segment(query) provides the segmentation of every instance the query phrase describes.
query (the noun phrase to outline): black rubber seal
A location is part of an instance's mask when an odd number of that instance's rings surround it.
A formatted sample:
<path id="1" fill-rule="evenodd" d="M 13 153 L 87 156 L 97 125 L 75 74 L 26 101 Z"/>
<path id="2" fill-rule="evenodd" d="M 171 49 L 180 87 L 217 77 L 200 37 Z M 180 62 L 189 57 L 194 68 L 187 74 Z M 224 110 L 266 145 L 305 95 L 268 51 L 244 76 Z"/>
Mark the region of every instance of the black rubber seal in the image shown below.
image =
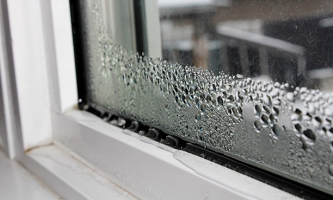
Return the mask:
<path id="1" fill-rule="evenodd" d="M 70 0 L 70 8 L 72 27 L 73 40 L 74 50 L 76 73 L 77 82 L 78 98 L 79 108 L 83 110 L 83 106 L 87 104 L 86 94 L 87 90 L 86 78 L 84 53 L 83 42 L 83 36 L 81 16 L 81 8 L 80 1 L 78 0 Z"/>

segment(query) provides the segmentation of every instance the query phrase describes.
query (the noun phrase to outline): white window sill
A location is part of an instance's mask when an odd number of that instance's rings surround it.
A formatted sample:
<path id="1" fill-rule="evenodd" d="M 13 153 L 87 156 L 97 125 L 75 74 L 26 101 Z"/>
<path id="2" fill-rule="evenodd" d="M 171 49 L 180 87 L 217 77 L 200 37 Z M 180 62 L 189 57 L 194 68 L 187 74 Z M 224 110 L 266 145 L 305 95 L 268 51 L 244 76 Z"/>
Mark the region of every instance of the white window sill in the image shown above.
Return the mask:
<path id="1" fill-rule="evenodd" d="M 14 199 L 14 200 L 19 199 L 28 199 L 26 200 L 35 199 L 60 200 L 60 197 L 55 194 L 51 191 L 42 183 L 34 176 L 21 166 L 18 162 L 14 160 L 10 160 L 0 148 L 0 189 L 1 199 L 9 200 Z"/>
<path id="2" fill-rule="evenodd" d="M 21 160 L 33 173 L 38 175 L 40 179 L 62 197 L 66 199 L 103 199 L 126 200 L 132 200 L 137 199 L 132 195 L 95 171 L 88 167 L 84 164 L 71 156 L 54 145 L 50 145 L 34 149 L 27 153 L 25 157 Z"/>
<path id="3" fill-rule="evenodd" d="M 61 196 L 71 199 L 75 198 L 98 199 L 108 195 L 116 195 L 120 198 L 135 198 L 130 193 L 139 198 L 146 199 L 264 199 L 297 199 L 297 197 L 249 177 L 186 152 L 173 149 L 132 132 L 115 127 L 103 121 L 92 114 L 82 111 L 70 111 L 64 116 L 53 113 L 53 124 L 59 124 L 55 129 L 55 136 L 57 147 L 53 146 L 37 148 L 26 154 L 22 160 L 27 167 L 44 181 Z M 104 186 L 96 182 L 95 176 L 103 182 Z M 58 147 L 66 150 L 67 154 L 60 151 Z"/>

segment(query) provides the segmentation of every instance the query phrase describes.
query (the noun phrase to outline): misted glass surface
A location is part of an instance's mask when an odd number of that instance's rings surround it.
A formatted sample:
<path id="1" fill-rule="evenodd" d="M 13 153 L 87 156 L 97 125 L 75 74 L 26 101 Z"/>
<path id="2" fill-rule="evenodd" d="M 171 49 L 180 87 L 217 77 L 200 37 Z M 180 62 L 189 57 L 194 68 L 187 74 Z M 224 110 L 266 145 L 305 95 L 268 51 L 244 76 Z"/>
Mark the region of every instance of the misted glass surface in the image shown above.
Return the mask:
<path id="1" fill-rule="evenodd" d="M 301 1 L 271 0 L 263 1 L 251 0 L 247 1 L 235 0 L 216 1 L 210 0 L 179 1 L 173 0 L 158 1 L 159 6 L 163 59 L 153 59 L 134 52 L 135 46 L 128 39 L 126 45 L 113 37 L 117 30 L 111 28 L 117 1 L 82 0 L 81 5 L 85 56 L 88 103 L 104 107 L 123 117 L 137 121 L 188 141 L 196 143 L 229 156 L 329 193 L 333 195 L 333 94 L 329 92 L 333 86 L 332 51 L 333 1 Z M 128 19 L 121 18 L 121 24 L 131 26 Z M 126 32 L 121 36 L 132 38 L 131 33 Z"/>

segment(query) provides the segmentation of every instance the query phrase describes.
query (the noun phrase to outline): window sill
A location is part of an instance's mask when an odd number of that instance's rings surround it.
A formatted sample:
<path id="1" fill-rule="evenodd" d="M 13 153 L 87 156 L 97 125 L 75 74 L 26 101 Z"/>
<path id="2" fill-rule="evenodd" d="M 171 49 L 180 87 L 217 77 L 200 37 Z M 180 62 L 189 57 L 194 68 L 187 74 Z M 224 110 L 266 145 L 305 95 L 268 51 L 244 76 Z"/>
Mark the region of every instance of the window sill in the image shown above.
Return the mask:
<path id="1" fill-rule="evenodd" d="M 71 199 L 76 198 L 101 199 L 109 195 L 117 195 L 121 198 L 128 198 L 133 199 L 136 198 L 125 191 L 127 191 L 139 198 L 146 199 L 218 199 L 222 198 L 228 199 L 297 199 L 295 196 L 229 169 L 188 153 L 173 149 L 132 132 L 115 127 L 103 121 L 90 113 L 75 110 L 63 115 L 53 112 L 53 117 L 55 145 L 37 148 L 32 150 L 23 156 L 21 162 L 61 196 Z M 103 180 L 103 187 L 98 183 L 95 179 Z M 61 151 L 61 147 L 67 154 Z M 87 177 L 91 179 L 86 182 Z M 66 168 L 62 163 L 66 163 Z"/>
<path id="2" fill-rule="evenodd" d="M 66 199 L 104 199 L 127 200 L 131 200 L 138 199 L 129 193 L 111 182 L 111 181 L 100 175 L 84 164 L 63 151 L 55 145 L 50 145 L 31 150 L 20 160 L 32 173 L 36 175 L 55 192 Z"/>

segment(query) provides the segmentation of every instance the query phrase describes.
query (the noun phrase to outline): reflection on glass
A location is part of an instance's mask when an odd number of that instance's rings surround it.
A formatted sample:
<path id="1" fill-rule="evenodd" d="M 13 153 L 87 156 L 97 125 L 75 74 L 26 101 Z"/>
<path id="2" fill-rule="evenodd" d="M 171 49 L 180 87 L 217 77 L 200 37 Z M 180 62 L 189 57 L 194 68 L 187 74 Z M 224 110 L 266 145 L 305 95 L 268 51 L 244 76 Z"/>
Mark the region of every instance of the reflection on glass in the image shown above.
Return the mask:
<path id="1" fill-rule="evenodd" d="M 333 78 L 333 2 L 329 0 L 309 0 L 305 1 L 275 0 L 266 0 L 262 1 L 254 0 L 243 1 L 239 0 L 198 0 L 192 1 L 158 0 L 160 13 L 163 51 L 163 58 L 173 63 L 177 63 L 199 67 L 210 70 L 216 75 L 221 71 L 234 75 L 240 74 L 246 77 L 255 77 L 260 80 L 286 82 L 293 86 L 304 86 L 324 90 L 333 90 Z"/>
<path id="2" fill-rule="evenodd" d="M 330 4 L 323 0 L 319 6 L 317 1 L 309 1 L 301 3 L 292 3 L 288 1 L 266 1 L 262 4 L 257 1 L 217 1 L 205 1 L 201 0 L 191 1 L 190 10 L 184 0 L 180 7 L 178 1 L 161 2 L 161 22 L 164 58 L 170 62 L 137 54 L 118 44 L 118 39 L 113 40 L 112 30 L 106 24 L 108 14 L 102 0 L 85 0 L 81 3 L 85 58 L 85 66 L 87 86 L 87 103 L 101 106 L 124 118 L 137 121 L 166 133 L 200 145 L 280 175 L 333 194 L 333 93 L 324 92 L 318 89 L 308 89 L 302 85 L 329 90 L 331 72 L 329 54 L 330 50 L 321 50 L 324 44 L 316 45 L 326 37 L 317 35 L 323 27 L 329 27 L 330 21 L 329 15 Z M 304 27 L 291 32 L 288 23 L 298 23 Z M 315 20 L 317 28 L 307 28 Z M 322 54 L 326 55 L 324 63 L 319 58 Z M 308 46 L 300 44 L 307 41 Z M 318 60 L 312 61 L 316 55 Z M 192 65 L 204 68 L 191 67 Z"/>

